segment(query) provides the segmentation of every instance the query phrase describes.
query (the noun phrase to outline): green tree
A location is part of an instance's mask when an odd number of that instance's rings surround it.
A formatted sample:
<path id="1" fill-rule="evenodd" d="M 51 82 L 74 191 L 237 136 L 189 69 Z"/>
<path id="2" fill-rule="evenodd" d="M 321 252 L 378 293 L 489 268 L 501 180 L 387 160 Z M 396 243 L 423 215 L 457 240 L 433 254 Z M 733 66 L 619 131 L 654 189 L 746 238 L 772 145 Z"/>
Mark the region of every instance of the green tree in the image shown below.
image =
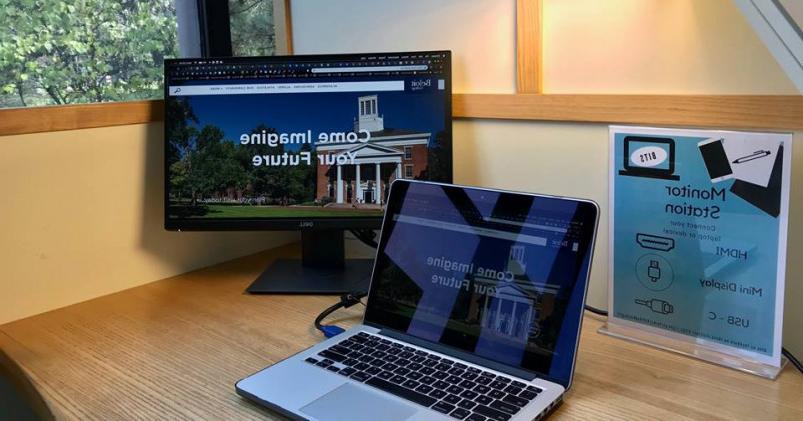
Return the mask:
<path id="1" fill-rule="evenodd" d="M 236 151 L 237 147 L 231 142 L 224 139 L 224 135 L 221 129 L 212 125 L 206 125 L 199 131 L 195 144 L 195 150 L 188 155 L 192 169 L 188 177 L 195 192 L 194 199 L 198 196 L 205 197 L 217 194 L 222 196 L 230 188 L 243 190 L 248 182 L 248 175 L 239 162 Z"/>
<path id="2" fill-rule="evenodd" d="M 166 111 L 166 116 L 165 120 L 166 128 L 166 139 L 168 141 L 166 158 L 168 162 L 176 162 L 184 155 L 189 152 L 189 148 L 193 146 L 191 143 L 197 135 L 197 130 L 193 124 L 198 124 L 198 119 L 186 97 L 170 97 L 165 101 Z"/>
<path id="3" fill-rule="evenodd" d="M 172 200 L 176 200 L 180 203 L 185 195 L 191 195 L 195 206 L 197 197 L 193 194 L 194 190 L 191 181 L 192 165 L 191 160 L 195 145 L 195 141 L 199 133 L 195 125 L 199 122 L 187 98 L 176 98 L 172 97 L 165 101 L 166 111 L 166 138 L 167 144 L 165 160 L 170 163 L 169 174 L 169 181 L 171 185 Z"/>
<path id="4" fill-rule="evenodd" d="M 173 0 L 152 0 L 148 1 L 126 0 L 115 1 L 95 0 L 0 0 L 0 100 L 2 104 L 23 106 L 130 100 L 162 97 L 162 69 L 164 58 L 177 55 L 177 28 Z"/>
<path id="5" fill-rule="evenodd" d="M 250 56 L 273 55 L 275 51 L 275 30 L 273 20 L 273 0 L 229 0 L 230 22 L 233 54 L 237 56 Z"/>
<path id="6" fill-rule="evenodd" d="M 438 181 L 451 180 L 452 170 L 451 164 L 452 160 L 452 143 L 446 139 L 446 134 L 443 130 L 436 134 L 433 142 L 431 142 L 428 149 L 427 166 L 420 176 L 421 179 L 425 179 Z"/>
<path id="7" fill-rule="evenodd" d="M 297 199 L 301 202 L 305 202 L 314 200 L 316 195 L 317 174 L 318 162 L 316 149 L 310 144 L 303 144 L 300 150 L 302 152 L 310 152 L 310 166 L 303 165 L 301 166 L 302 172 L 301 176 L 302 178 L 303 189 L 301 195 L 301 199 Z"/>

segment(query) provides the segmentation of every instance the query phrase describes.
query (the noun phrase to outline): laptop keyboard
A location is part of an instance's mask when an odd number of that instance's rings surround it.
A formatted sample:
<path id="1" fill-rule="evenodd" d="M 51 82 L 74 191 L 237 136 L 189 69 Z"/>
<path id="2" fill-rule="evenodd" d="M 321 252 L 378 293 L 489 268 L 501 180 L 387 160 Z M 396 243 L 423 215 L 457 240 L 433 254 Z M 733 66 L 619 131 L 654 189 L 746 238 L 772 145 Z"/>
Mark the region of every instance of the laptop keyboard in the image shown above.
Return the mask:
<path id="1" fill-rule="evenodd" d="M 306 362 L 366 384 L 458 419 L 474 421 L 507 421 L 543 391 L 536 387 L 479 369 L 408 346 L 363 332 L 359 333 L 320 352 L 317 356 L 306 358 Z"/>

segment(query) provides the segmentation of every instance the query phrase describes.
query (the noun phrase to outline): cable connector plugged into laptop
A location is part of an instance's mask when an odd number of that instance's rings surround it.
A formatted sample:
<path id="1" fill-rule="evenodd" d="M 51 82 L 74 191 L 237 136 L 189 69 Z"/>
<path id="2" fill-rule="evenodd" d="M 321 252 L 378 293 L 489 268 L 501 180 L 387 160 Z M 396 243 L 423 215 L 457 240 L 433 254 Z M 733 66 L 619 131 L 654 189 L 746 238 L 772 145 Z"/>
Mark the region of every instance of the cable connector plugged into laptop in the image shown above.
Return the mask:
<path id="1" fill-rule="evenodd" d="M 367 295 L 367 292 L 353 292 L 341 295 L 339 302 L 326 309 L 316 317 L 314 324 L 316 328 L 322 332 L 326 338 L 330 338 L 339 334 L 346 330 L 342 328 L 334 325 L 322 325 L 321 323 L 323 319 L 333 312 L 341 308 L 348 308 L 361 302 L 361 299 Z"/>
<path id="2" fill-rule="evenodd" d="M 335 325 L 324 325 L 319 328 L 327 339 L 335 336 L 345 331 L 345 329 Z"/>
<path id="3" fill-rule="evenodd" d="M 358 293 L 349 293 L 341 295 L 340 299 L 340 303 L 343 308 L 348 308 L 356 304 L 360 303 L 361 298 L 366 296 L 368 294 L 364 292 L 360 292 Z"/>

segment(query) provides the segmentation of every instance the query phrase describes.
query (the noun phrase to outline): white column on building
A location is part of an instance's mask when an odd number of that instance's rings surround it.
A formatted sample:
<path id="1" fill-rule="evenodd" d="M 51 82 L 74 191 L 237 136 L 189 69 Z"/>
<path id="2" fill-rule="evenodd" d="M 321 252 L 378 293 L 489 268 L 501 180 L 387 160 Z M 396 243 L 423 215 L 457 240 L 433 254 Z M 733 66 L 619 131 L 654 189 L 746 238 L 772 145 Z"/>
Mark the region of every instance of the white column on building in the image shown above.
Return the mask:
<path id="1" fill-rule="evenodd" d="M 510 315 L 510 320 L 508 324 L 508 334 L 509 336 L 513 336 L 516 332 L 515 331 L 515 313 L 517 305 L 517 301 L 513 301 L 513 303 Z"/>
<path id="2" fill-rule="evenodd" d="M 344 203 L 343 194 L 343 187 L 342 172 L 341 167 L 342 166 L 338 165 L 336 166 L 337 170 L 337 174 L 336 193 L 336 203 Z"/>
<path id="3" fill-rule="evenodd" d="M 355 166 L 356 176 L 356 184 L 355 188 L 356 192 L 356 196 L 353 202 L 357 203 L 361 203 L 363 198 L 361 186 L 360 164 L 356 164 Z"/>
<path id="4" fill-rule="evenodd" d="M 529 331 L 528 326 L 532 326 L 533 312 L 533 308 L 531 305 L 528 309 L 526 317 L 526 322 L 522 325 L 525 327 L 525 331 L 522 338 L 526 340 L 529 335 Z"/>
<path id="5" fill-rule="evenodd" d="M 402 165 L 399 161 L 396 166 L 396 173 L 395 178 L 398 179 L 402 178 Z"/>
<path id="6" fill-rule="evenodd" d="M 376 205 L 377 204 L 381 204 L 381 180 L 380 163 L 376 163 L 376 174 L 375 193 L 374 197 Z"/>

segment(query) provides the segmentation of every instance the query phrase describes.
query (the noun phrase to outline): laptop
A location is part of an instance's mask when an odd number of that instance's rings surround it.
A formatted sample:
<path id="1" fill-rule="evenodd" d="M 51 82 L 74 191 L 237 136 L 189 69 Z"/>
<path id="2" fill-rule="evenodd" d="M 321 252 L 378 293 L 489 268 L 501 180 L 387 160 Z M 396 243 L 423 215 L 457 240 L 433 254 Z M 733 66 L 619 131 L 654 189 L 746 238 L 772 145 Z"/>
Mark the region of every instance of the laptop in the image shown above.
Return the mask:
<path id="1" fill-rule="evenodd" d="M 598 207 L 593 201 L 398 179 L 391 185 L 363 320 L 352 328 L 237 382 L 236 393 L 293 419 L 386 421 L 455 419 L 504 421 L 541 419 L 558 406 L 571 385 L 598 219 Z"/>

